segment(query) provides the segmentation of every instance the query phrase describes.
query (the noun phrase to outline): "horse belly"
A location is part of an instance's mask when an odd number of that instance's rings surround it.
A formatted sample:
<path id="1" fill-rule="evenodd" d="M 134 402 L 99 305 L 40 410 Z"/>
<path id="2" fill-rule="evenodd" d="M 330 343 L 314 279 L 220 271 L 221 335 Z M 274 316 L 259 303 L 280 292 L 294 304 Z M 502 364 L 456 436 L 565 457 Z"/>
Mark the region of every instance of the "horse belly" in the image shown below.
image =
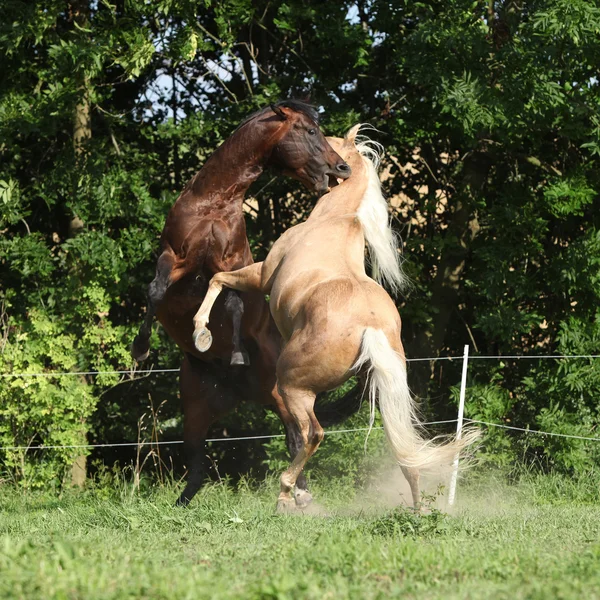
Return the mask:
<path id="1" fill-rule="evenodd" d="M 299 326 L 298 320 L 303 318 L 301 314 L 304 310 L 308 298 L 319 281 L 331 278 L 331 273 L 318 269 L 298 271 L 292 262 L 286 260 L 281 266 L 270 292 L 270 309 L 274 320 L 282 336 L 286 341 L 290 337 L 294 329 Z"/>

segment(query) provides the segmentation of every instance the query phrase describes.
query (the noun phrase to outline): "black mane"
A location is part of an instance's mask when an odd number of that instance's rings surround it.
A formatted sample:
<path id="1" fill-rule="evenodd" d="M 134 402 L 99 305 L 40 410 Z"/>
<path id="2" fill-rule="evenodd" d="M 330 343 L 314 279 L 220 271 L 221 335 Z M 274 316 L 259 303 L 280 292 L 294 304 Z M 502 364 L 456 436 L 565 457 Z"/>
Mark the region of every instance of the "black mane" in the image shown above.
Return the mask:
<path id="1" fill-rule="evenodd" d="M 317 110 L 314 106 L 303 101 L 293 99 L 286 100 L 280 101 L 275 104 L 275 107 L 286 107 L 298 112 L 302 113 L 309 118 L 316 124 L 319 125 L 319 114 Z"/>
<path id="2" fill-rule="evenodd" d="M 236 130 L 255 118 L 263 115 L 272 110 L 271 106 L 278 108 L 282 106 L 303 114 L 313 121 L 317 126 L 319 123 L 319 114 L 316 108 L 312 105 L 302 101 L 293 99 L 279 101 L 273 104 L 258 110 L 250 115 L 239 124 Z"/>

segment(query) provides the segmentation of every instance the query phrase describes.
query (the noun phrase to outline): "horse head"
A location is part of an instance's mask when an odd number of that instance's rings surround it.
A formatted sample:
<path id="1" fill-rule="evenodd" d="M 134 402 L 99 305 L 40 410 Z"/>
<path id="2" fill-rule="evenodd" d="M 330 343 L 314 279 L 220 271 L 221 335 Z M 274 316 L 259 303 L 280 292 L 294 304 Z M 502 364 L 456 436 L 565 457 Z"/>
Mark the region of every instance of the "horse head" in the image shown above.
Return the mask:
<path id="1" fill-rule="evenodd" d="M 300 101 L 288 100 L 271 105 L 265 112 L 265 116 L 271 113 L 267 120 L 278 127 L 273 136 L 275 142 L 267 164 L 283 173 L 302 182 L 306 187 L 321 194 L 337 184 L 339 180 L 347 179 L 351 173 L 351 168 L 330 145 L 318 126 L 318 113 L 313 107 Z"/>

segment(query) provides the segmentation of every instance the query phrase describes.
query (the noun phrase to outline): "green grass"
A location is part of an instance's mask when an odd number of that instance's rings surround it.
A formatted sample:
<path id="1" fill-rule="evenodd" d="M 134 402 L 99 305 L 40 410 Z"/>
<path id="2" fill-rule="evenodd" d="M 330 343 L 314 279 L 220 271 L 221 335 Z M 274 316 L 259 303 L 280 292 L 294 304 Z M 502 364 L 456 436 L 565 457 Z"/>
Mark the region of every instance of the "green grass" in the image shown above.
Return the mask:
<path id="1" fill-rule="evenodd" d="M 560 477 L 531 477 L 513 486 L 487 478 L 461 485 L 457 513 L 447 517 L 435 511 L 421 518 L 403 510 L 382 510 L 375 495 L 358 494 L 333 480 L 328 489 L 316 489 L 326 510 L 322 516 L 284 516 L 273 514 L 277 487 L 272 480 L 255 490 L 216 485 L 205 488 L 187 510 L 172 508 L 175 490 L 162 488 L 134 496 L 125 485 L 113 493 L 105 489 L 66 494 L 59 498 L 46 493 L 24 493 L 11 488 L 0 489 L 0 598 L 155 598 L 320 598 L 587 598 L 600 598 L 600 503 L 597 478 L 575 482 Z"/>

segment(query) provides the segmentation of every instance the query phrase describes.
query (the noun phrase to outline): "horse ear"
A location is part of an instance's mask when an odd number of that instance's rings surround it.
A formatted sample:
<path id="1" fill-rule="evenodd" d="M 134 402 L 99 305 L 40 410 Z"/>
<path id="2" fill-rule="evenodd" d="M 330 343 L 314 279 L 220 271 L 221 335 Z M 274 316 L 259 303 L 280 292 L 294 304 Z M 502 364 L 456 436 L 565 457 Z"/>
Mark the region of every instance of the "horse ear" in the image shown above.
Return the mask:
<path id="1" fill-rule="evenodd" d="M 345 135 L 344 139 L 346 143 L 351 144 L 353 147 L 355 144 L 355 140 L 361 126 L 361 124 L 356 124 L 358 125 L 353 126 Z"/>
<path id="2" fill-rule="evenodd" d="M 283 110 L 279 107 L 273 104 L 270 104 L 271 109 L 275 112 L 275 114 L 284 120 L 287 120 L 287 116 Z"/>

